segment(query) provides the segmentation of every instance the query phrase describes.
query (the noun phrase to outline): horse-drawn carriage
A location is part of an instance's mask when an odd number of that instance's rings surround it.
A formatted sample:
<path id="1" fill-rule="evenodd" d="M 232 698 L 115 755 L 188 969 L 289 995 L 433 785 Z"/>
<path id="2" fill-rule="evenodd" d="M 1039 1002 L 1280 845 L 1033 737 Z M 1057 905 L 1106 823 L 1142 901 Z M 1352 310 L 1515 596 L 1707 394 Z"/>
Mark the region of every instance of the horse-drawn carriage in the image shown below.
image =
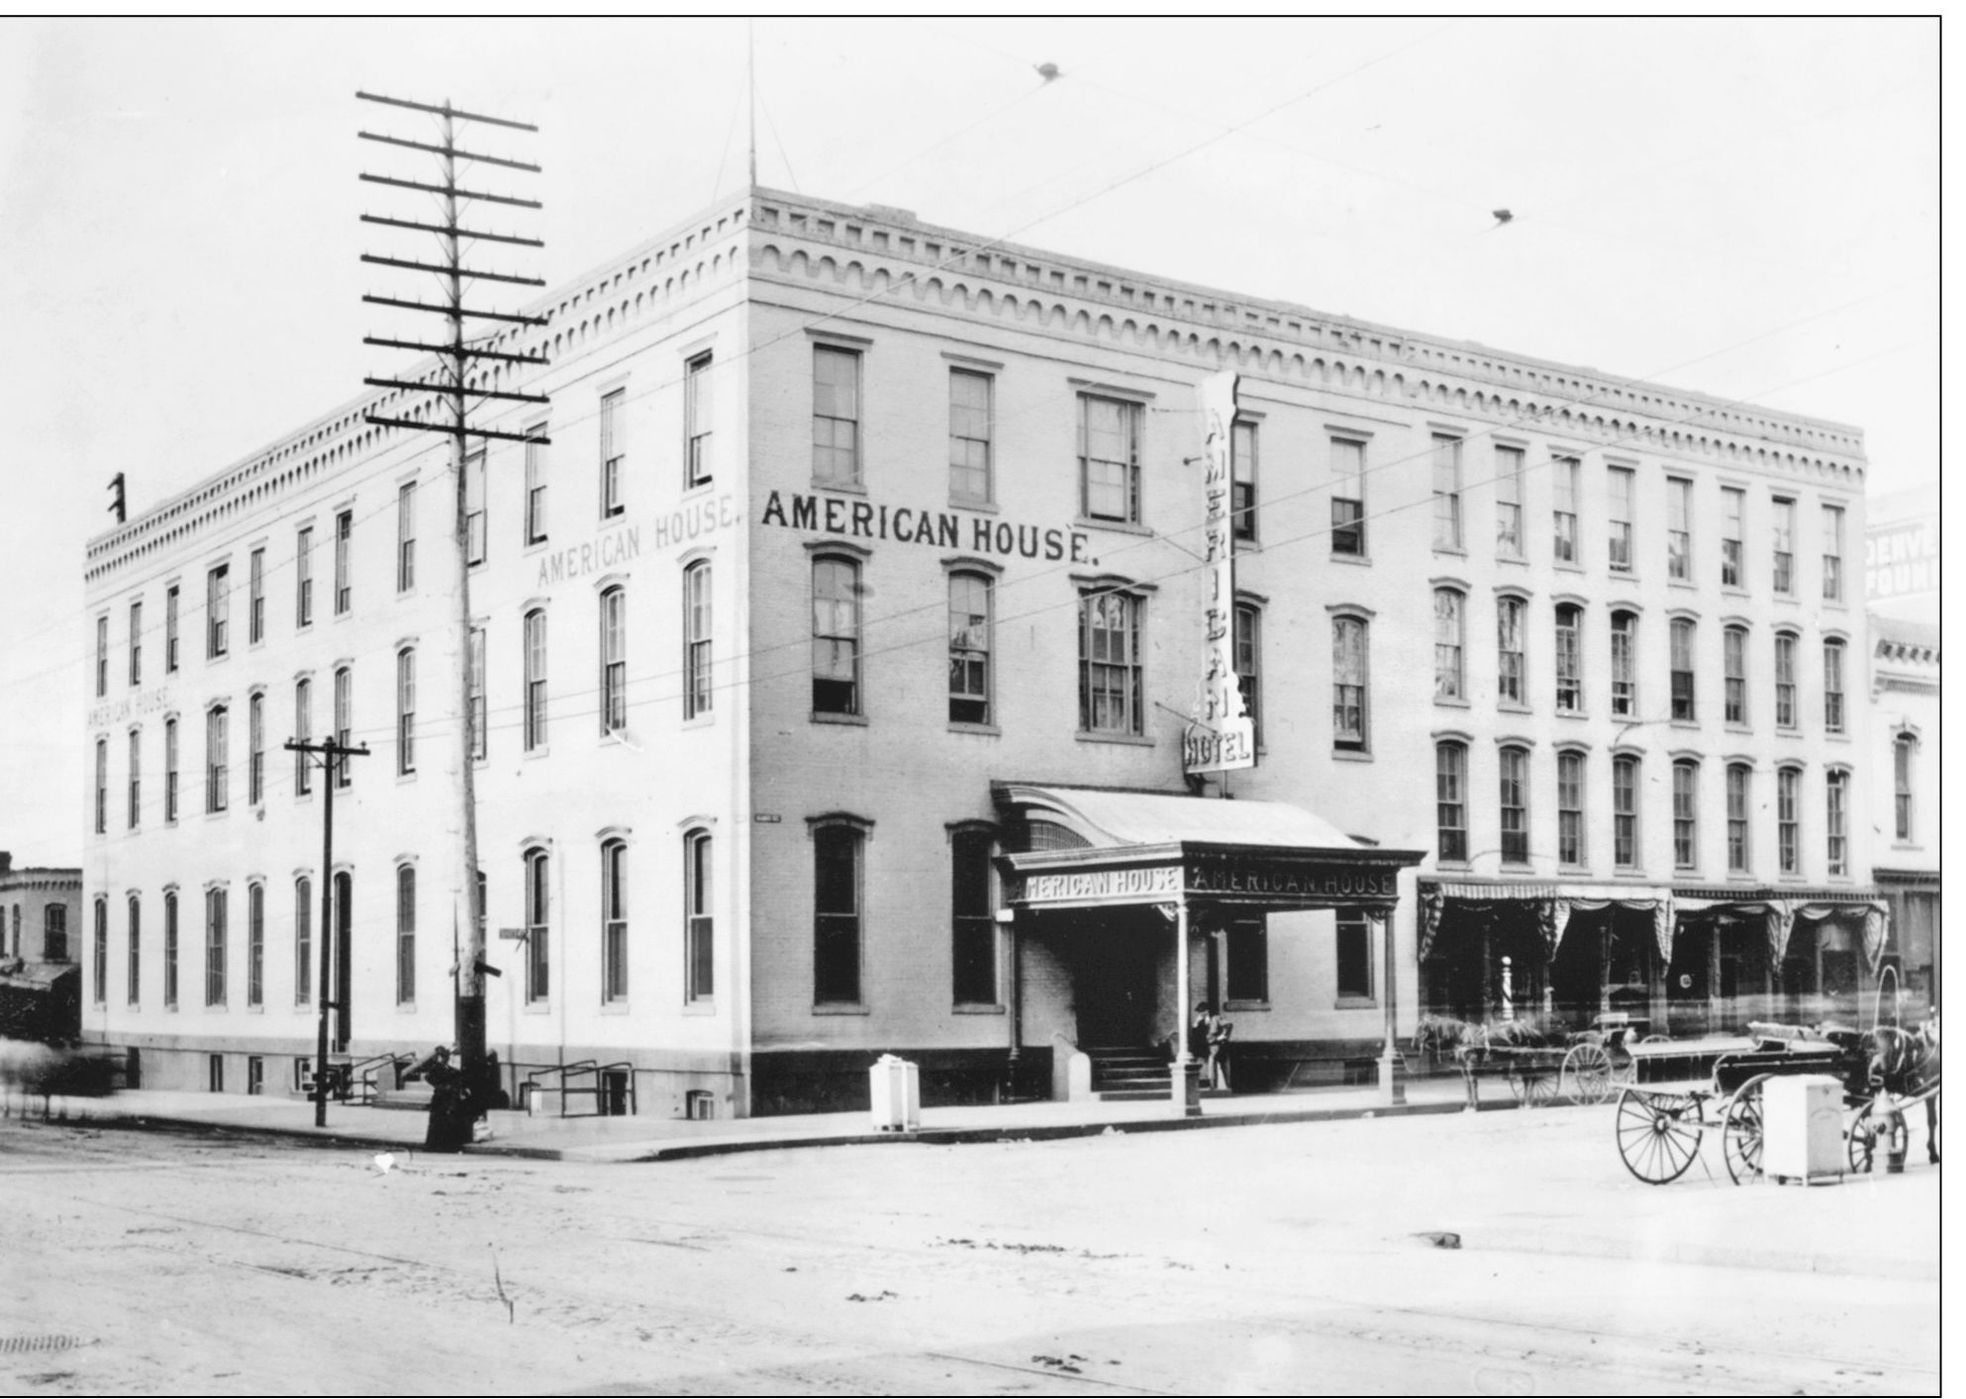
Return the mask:
<path id="1" fill-rule="evenodd" d="M 1705 1132 L 1718 1131 L 1726 1170 L 1737 1185 L 1762 1177 L 1763 1089 L 1772 1078 L 1798 1074 L 1823 1074 L 1839 1079 L 1843 1089 L 1845 1158 L 1850 1172 L 1869 1172 L 1880 1148 L 1901 1162 L 1909 1133 L 1904 1114 L 1921 1103 L 1925 1106 L 1930 1161 L 1939 1161 L 1940 1048 L 1935 1025 L 1912 1031 L 1882 1025 L 1868 1032 L 1829 1026 L 1812 1028 L 1752 1023 L 1747 1047 L 1726 1049 L 1715 1057 L 1707 1081 L 1625 1086 L 1616 1109 L 1615 1134 L 1621 1159 L 1633 1176 L 1649 1184 L 1666 1184 L 1684 1174 L 1698 1154 Z"/>

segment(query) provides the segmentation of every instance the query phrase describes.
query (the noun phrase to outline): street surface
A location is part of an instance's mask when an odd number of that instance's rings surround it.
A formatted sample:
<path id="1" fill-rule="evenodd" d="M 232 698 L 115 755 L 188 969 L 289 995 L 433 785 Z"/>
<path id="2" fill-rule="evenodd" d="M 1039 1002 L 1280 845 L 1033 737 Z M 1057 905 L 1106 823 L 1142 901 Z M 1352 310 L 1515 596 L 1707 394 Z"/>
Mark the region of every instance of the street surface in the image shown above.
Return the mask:
<path id="1" fill-rule="evenodd" d="M 1911 1394 L 1939 1392 L 1939 1169 L 1924 1164 L 1921 1132 L 1908 1174 L 1813 1188 L 1729 1185 L 1718 1158 L 1665 1188 L 1638 1184 L 1617 1160 L 1608 1108 L 1450 1115 L 956 1146 L 830 1147 L 629 1166 L 398 1153 L 385 1171 L 370 1150 L 213 1135 L 0 1121 L 0 1391 L 17 1394 L 1214 1394 Z"/>

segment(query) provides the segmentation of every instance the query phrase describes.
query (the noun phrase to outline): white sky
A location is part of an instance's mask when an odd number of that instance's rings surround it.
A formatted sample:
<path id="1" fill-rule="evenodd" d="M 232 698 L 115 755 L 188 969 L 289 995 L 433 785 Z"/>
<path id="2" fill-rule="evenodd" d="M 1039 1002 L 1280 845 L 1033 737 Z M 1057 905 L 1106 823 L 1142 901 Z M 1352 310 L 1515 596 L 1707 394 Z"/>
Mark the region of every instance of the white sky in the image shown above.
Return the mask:
<path id="1" fill-rule="evenodd" d="M 902 205 L 929 221 L 1153 273 L 1856 424 L 1867 432 L 1873 495 L 1937 477 L 1940 426 L 1939 45 L 1937 21 L 761 21 L 756 29 L 760 183 L 841 200 Z M 396 168 L 357 128 L 421 134 L 353 95 L 360 88 L 533 120 L 538 164 L 548 282 L 559 283 L 679 221 L 743 182 L 745 29 L 741 21 L 490 22 L 0 21 L 0 393 L 12 440 L 0 478 L 0 844 L 21 863 L 80 864 L 87 795 L 82 547 L 107 524 L 108 478 L 122 470 L 136 514 L 361 393 L 361 376 L 396 366 L 360 338 L 385 328 L 358 298 L 391 287 L 356 261 L 381 243 L 355 216 L 387 207 L 354 179 L 358 170 Z"/>

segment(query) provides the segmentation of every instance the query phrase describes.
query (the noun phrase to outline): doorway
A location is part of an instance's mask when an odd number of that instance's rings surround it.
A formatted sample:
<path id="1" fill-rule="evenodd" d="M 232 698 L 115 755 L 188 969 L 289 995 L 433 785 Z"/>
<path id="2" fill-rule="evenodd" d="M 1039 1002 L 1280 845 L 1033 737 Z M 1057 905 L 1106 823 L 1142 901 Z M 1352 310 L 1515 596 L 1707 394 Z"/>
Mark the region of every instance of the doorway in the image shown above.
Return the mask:
<path id="1" fill-rule="evenodd" d="M 1083 1048 L 1138 1048 L 1153 1045 L 1160 1016 L 1158 970 L 1172 934 L 1164 919 L 1150 911 L 1128 915 L 1089 911 L 1074 916 L 1058 931 L 1071 963 L 1078 1044 Z"/>

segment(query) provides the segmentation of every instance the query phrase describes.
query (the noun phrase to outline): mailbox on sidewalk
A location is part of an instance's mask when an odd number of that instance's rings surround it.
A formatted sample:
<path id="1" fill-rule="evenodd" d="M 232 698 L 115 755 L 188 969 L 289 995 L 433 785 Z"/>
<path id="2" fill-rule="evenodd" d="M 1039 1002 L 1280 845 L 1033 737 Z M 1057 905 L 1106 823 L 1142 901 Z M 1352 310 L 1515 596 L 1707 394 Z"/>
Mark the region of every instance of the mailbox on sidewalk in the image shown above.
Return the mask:
<path id="1" fill-rule="evenodd" d="M 1773 1179 L 1809 1183 L 1840 1178 L 1844 1170 L 1842 1130 L 1842 1084 L 1828 1075 L 1799 1075 L 1769 1079 L 1762 1087 L 1763 1172 Z"/>
<path id="2" fill-rule="evenodd" d="M 890 1054 L 883 1054 L 870 1068 L 870 1095 L 874 1128 L 880 1131 L 918 1131 L 920 1126 L 919 1065 Z"/>

